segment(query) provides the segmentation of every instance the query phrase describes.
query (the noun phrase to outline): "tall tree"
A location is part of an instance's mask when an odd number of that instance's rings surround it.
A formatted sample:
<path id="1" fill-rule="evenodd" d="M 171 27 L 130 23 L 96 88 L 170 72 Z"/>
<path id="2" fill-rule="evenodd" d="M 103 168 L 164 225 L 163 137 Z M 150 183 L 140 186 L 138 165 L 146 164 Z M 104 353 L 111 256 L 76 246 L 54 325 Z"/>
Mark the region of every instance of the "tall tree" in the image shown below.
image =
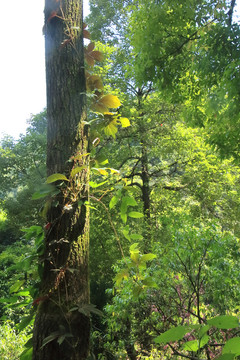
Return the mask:
<path id="1" fill-rule="evenodd" d="M 43 258 L 43 265 L 39 298 L 35 301 L 38 305 L 33 338 L 33 360 L 49 360 L 60 359 L 77 360 L 86 359 L 88 355 L 90 326 L 89 319 L 84 310 L 89 301 L 88 265 L 89 229 L 89 212 L 86 203 L 88 199 L 88 130 L 85 125 L 86 115 L 86 105 L 83 42 L 82 0 L 45 0 L 45 24 L 44 28 L 45 36 L 47 99 L 47 167 L 48 183 L 54 184 L 54 193 L 47 202 L 46 211 L 47 222 Z"/>

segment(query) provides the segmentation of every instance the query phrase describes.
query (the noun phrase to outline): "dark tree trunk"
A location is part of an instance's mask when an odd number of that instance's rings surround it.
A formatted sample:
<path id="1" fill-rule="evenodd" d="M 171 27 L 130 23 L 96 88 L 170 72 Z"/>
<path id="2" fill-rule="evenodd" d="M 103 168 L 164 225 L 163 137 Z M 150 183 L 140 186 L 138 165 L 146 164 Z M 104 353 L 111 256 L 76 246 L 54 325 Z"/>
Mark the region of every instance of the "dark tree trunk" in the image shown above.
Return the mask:
<path id="1" fill-rule="evenodd" d="M 152 247 L 151 224 L 151 217 L 150 210 L 151 204 L 150 191 L 151 193 L 150 186 L 150 177 L 148 169 L 148 130 L 145 123 L 142 112 L 142 114 L 139 118 L 139 129 L 141 149 L 141 174 L 142 184 L 141 189 L 142 193 L 143 209 L 144 216 L 143 249 L 144 253 L 147 253 L 151 251 Z M 143 94 L 144 95 L 143 91 L 140 87 L 137 92 L 138 110 L 142 111 Z"/>
<path id="2" fill-rule="evenodd" d="M 150 194 L 150 186 L 149 184 L 150 178 L 148 170 L 148 157 L 147 146 L 144 138 L 142 136 L 141 143 L 141 148 L 142 152 L 141 161 L 141 166 L 142 192 L 143 210 L 145 223 L 144 226 L 144 234 L 143 232 L 144 240 L 144 247 L 143 249 L 146 254 L 150 251 L 151 251 L 152 245 L 151 226 L 150 207 L 151 203 Z"/>
<path id="3" fill-rule="evenodd" d="M 88 260 L 89 252 L 89 211 L 85 203 L 88 199 L 88 184 L 89 180 L 88 159 L 88 137 L 87 130 L 84 124 L 86 120 L 86 105 L 82 27 L 82 0 L 46 0 L 45 7 L 45 27 L 47 100 L 48 135 L 47 156 L 47 168 L 48 176 L 58 173 L 64 174 L 71 181 L 66 181 L 55 183 L 60 192 L 49 200 L 47 214 L 48 229 L 45 238 L 45 247 L 43 259 L 43 272 L 40 289 L 39 304 L 34 327 L 33 346 L 33 360 L 80 360 L 87 359 L 89 351 L 89 340 L 90 326 L 89 317 L 83 312 L 89 302 Z M 70 171 L 78 166 L 83 168 L 75 175 Z M 48 336 L 50 341 L 44 346 L 44 341 Z"/>

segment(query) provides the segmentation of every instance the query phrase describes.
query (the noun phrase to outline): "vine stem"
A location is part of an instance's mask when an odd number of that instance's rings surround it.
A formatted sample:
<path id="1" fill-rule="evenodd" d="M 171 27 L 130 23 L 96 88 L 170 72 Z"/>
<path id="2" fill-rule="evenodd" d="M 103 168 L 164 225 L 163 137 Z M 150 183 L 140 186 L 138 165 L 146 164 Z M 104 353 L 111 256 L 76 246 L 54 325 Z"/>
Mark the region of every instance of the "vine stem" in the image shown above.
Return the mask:
<path id="1" fill-rule="evenodd" d="M 99 199 L 95 197 L 90 195 L 90 199 L 91 198 L 96 201 L 100 203 L 104 208 L 107 214 L 109 222 L 112 228 L 114 233 L 119 246 L 120 251 L 122 256 L 126 263 L 126 259 L 122 248 L 121 242 L 115 227 L 111 218 L 111 216 L 107 207 L 101 200 L 101 198 Z"/>

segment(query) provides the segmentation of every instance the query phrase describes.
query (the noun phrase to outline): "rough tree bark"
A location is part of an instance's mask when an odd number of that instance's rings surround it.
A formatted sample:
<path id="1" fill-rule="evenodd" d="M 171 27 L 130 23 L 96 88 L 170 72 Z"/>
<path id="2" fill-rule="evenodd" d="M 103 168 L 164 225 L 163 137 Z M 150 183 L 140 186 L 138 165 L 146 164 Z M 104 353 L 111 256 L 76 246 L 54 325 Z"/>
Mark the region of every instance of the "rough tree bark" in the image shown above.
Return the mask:
<path id="1" fill-rule="evenodd" d="M 41 282 L 38 308 L 34 327 L 33 344 L 33 360 L 80 360 L 87 359 L 89 351 L 89 341 L 90 325 L 89 318 L 84 310 L 89 302 L 88 264 L 89 242 L 89 213 L 88 208 L 85 204 L 88 199 L 88 184 L 89 180 L 88 159 L 88 131 L 84 124 L 86 119 L 86 105 L 82 27 L 82 0 L 45 0 L 45 48 L 47 95 L 48 140 L 47 151 L 47 170 L 48 176 L 58 173 L 64 174 L 70 181 L 55 182 L 55 186 L 60 191 L 48 201 L 47 220 L 48 224 L 45 237 L 45 248 L 43 258 L 43 273 Z M 47 336 L 50 341 L 44 346 Z M 76 175 L 71 171 L 76 168 Z"/>

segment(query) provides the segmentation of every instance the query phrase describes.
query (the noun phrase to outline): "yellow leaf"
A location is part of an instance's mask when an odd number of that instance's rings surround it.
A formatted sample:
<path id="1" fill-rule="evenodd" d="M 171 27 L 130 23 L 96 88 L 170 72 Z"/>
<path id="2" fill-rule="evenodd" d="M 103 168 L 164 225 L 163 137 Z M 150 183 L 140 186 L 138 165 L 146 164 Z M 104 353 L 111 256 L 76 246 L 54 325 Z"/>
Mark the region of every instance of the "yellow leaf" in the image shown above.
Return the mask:
<path id="1" fill-rule="evenodd" d="M 104 176 L 107 175 L 108 175 L 108 173 L 106 169 L 104 168 L 92 168 L 92 170 L 96 171 L 94 172 L 99 172 L 100 174 Z"/>
<path id="2" fill-rule="evenodd" d="M 129 127 L 131 125 L 129 119 L 127 118 L 120 118 L 118 119 L 121 123 L 122 127 Z"/>
<path id="3" fill-rule="evenodd" d="M 120 106 L 121 106 L 121 104 L 117 96 L 111 95 L 106 95 L 101 98 L 100 97 L 100 102 L 106 106 L 106 107 L 111 108 L 116 108 Z"/>

